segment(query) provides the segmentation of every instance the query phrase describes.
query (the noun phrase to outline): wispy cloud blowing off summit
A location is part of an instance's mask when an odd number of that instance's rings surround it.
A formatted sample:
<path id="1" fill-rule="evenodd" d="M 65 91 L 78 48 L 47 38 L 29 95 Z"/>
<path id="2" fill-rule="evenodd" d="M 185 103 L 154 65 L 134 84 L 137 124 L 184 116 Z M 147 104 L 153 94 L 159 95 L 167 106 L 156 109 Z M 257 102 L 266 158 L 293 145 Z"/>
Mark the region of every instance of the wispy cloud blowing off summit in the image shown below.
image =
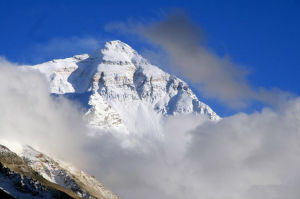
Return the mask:
<path id="1" fill-rule="evenodd" d="M 269 90 L 262 88 L 255 88 L 251 86 L 247 80 L 248 71 L 245 67 L 232 61 L 229 55 L 220 56 L 206 45 L 206 41 L 205 32 L 196 24 L 191 21 L 184 13 L 179 11 L 171 13 L 161 20 L 153 23 L 142 23 L 138 21 L 130 21 L 126 23 L 121 22 L 108 24 L 106 28 L 109 31 L 116 30 L 126 34 L 131 34 L 138 35 L 153 44 L 160 46 L 166 53 L 171 61 L 170 65 L 180 71 L 184 77 L 190 80 L 199 87 L 199 89 L 205 96 L 217 99 L 233 108 L 242 108 L 248 105 L 252 101 L 259 101 L 271 105 L 276 105 L 282 100 L 291 95 L 278 89 Z M 162 58 L 167 60 L 167 57 Z M 163 63 L 166 63 L 164 59 Z"/>

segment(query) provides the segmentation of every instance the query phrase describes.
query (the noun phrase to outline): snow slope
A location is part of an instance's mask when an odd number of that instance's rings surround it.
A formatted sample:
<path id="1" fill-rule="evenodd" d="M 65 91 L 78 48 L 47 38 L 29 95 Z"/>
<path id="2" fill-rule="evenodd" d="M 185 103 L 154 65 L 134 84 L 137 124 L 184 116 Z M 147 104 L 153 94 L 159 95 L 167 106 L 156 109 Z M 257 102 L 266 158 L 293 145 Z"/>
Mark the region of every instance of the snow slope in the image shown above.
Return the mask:
<path id="1" fill-rule="evenodd" d="M 73 100 L 78 101 L 86 108 L 85 118 L 87 119 L 92 127 L 125 133 L 130 133 L 134 132 L 141 133 L 145 131 L 160 132 L 161 121 L 168 116 L 180 114 L 195 114 L 204 115 L 213 120 L 219 120 L 220 118 L 209 106 L 200 101 L 185 82 L 178 78 L 163 71 L 146 60 L 128 45 L 118 40 L 107 42 L 103 48 L 90 54 L 77 55 L 73 57 L 64 59 L 57 59 L 30 67 L 31 69 L 38 70 L 46 76 L 49 81 L 51 93 L 58 95 L 63 95 Z"/>

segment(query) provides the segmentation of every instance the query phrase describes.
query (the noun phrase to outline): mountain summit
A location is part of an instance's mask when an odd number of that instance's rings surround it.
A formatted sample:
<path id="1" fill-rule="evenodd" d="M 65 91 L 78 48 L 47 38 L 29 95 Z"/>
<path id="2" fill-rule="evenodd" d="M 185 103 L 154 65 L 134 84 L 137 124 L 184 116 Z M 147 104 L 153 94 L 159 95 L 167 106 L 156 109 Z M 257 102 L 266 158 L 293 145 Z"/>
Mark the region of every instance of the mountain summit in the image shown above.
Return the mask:
<path id="1" fill-rule="evenodd" d="M 43 73 L 49 81 L 51 93 L 57 95 L 63 95 L 72 100 L 79 101 L 86 110 L 85 117 L 91 126 L 96 128 L 128 133 L 146 131 L 148 125 L 152 130 L 159 130 L 159 123 L 165 118 L 172 115 L 185 114 L 194 114 L 207 116 L 210 120 L 219 120 L 220 118 L 209 106 L 200 101 L 185 82 L 178 78 L 163 71 L 149 62 L 128 45 L 118 40 L 107 42 L 102 49 L 98 50 L 91 54 L 83 54 L 64 59 L 57 59 L 30 67 Z M 141 125 L 142 128 L 138 128 L 136 124 Z"/>

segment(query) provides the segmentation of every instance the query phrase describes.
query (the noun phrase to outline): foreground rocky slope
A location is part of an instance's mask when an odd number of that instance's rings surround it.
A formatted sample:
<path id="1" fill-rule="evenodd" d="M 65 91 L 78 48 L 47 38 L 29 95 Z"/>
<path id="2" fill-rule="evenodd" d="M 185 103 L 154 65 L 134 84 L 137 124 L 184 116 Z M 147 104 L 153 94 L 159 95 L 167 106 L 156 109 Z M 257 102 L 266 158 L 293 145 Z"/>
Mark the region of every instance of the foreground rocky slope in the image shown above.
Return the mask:
<path id="1" fill-rule="evenodd" d="M 4 146 L 0 144 L 0 189 L 2 190 L 1 195 L 8 198 L 20 198 L 24 199 L 28 198 L 67 198 L 65 199 L 74 198 L 79 198 L 69 190 L 56 184 L 50 182 L 45 179 L 36 172 L 30 167 L 26 163 L 24 160 Z"/>
<path id="2" fill-rule="evenodd" d="M 70 190 L 80 197 L 85 198 L 118 199 L 119 197 L 114 194 L 109 190 L 107 189 L 93 177 L 71 165 L 52 158 L 42 153 L 37 151 L 29 146 L 24 146 L 21 154 L 20 155 L 23 159 L 33 170 L 37 172 L 46 179 L 51 182 L 59 185 Z"/>
<path id="3" fill-rule="evenodd" d="M 18 155 L 2 145 L 0 145 L 0 189 L 5 197 L 20 198 L 68 198 L 111 199 L 118 199 L 119 197 L 114 194 L 97 181 L 95 178 L 72 166 L 66 166 L 39 152 L 28 146 L 24 146 L 22 154 Z"/>

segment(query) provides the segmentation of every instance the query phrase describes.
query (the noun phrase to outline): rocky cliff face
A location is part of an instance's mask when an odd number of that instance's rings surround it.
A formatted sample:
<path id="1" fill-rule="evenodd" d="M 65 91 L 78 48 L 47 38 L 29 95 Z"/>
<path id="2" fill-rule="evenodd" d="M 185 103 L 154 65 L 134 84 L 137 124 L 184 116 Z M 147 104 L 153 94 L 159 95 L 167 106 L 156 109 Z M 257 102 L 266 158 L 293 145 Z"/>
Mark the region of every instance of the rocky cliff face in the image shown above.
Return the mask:
<path id="1" fill-rule="evenodd" d="M 86 109 L 85 117 L 91 126 L 102 129 L 120 131 L 118 132 L 130 133 L 147 129 L 145 126 L 139 129 L 136 125 L 137 121 L 147 121 L 148 126 L 152 127 L 151 131 L 159 131 L 159 123 L 167 116 L 181 114 L 195 114 L 204 115 L 213 120 L 220 120 L 219 116 L 207 105 L 201 102 L 184 81 L 163 71 L 157 67 L 151 64 L 128 45 L 118 40 L 106 43 L 103 49 L 97 51 L 91 54 L 78 55 L 70 58 L 55 60 L 30 67 L 41 72 L 49 79 L 51 93 L 58 95 L 64 95 L 73 100 L 79 101 Z M 156 126 L 158 129 L 152 129 Z"/>

